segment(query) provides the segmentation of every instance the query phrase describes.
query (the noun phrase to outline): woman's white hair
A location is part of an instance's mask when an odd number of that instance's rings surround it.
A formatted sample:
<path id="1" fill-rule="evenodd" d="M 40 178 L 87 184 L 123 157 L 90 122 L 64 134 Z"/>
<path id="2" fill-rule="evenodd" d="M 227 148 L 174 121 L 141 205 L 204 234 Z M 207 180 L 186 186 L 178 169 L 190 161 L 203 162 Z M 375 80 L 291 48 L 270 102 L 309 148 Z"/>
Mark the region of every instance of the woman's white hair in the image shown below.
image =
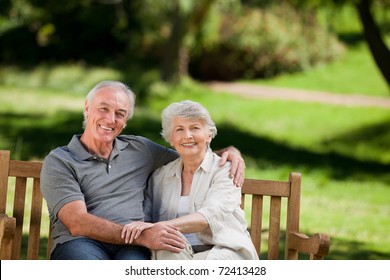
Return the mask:
<path id="1" fill-rule="evenodd" d="M 88 103 L 91 103 L 97 92 L 101 89 L 106 87 L 110 87 L 118 90 L 121 91 L 127 95 L 129 99 L 129 113 L 127 117 L 127 121 L 128 120 L 132 117 L 134 113 L 135 101 L 136 97 L 132 90 L 125 84 L 121 82 L 117 81 L 110 80 L 106 80 L 101 82 L 94 86 L 86 96 L 86 100 L 88 100 Z M 84 114 L 83 128 L 85 128 L 87 116 Z"/>
<path id="2" fill-rule="evenodd" d="M 212 140 L 217 134 L 217 129 L 215 124 L 206 108 L 205 108 L 199 103 L 189 100 L 185 100 L 185 101 L 173 103 L 164 109 L 162 113 L 162 130 L 161 134 L 166 141 L 170 144 L 170 140 L 173 128 L 173 119 L 176 117 L 181 117 L 186 119 L 197 120 L 202 121 L 209 130 Z"/>

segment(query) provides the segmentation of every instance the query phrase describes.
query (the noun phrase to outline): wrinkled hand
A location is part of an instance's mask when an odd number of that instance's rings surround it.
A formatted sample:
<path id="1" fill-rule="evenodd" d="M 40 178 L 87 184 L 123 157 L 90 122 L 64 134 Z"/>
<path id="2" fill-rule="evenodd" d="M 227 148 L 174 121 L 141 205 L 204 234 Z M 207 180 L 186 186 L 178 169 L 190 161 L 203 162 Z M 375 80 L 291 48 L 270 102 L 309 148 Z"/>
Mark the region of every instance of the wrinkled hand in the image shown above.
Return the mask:
<path id="1" fill-rule="evenodd" d="M 143 231 L 141 237 L 138 239 L 142 239 L 142 244 L 150 249 L 155 250 L 167 250 L 175 253 L 180 252 L 184 247 L 185 249 L 186 244 L 185 240 L 182 238 L 182 234 L 174 227 L 166 224 L 164 222 L 160 222 L 155 224 L 151 227 Z"/>
<path id="2" fill-rule="evenodd" d="M 230 147 L 226 148 L 221 155 L 220 166 L 223 166 L 226 162 L 227 160 L 231 162 L 231 164 L 230 177 L 233 179 L 235 184 L 240 187 L 242 186 L 245 178 L 245 162 L 242 157 L 240 151 L 234 147 Z"/>
<path id="3" fill-rule="evenodd" d="M 139 221 L 137 221 L 125 225 L 122 230 L 121 234 L 121 238 L 123 238 L 125 239 L 125 243 L 133 243 L 135 239 L 137 239 L 144 230 L 149 228 L 153 226 L 153 224 Z"/>

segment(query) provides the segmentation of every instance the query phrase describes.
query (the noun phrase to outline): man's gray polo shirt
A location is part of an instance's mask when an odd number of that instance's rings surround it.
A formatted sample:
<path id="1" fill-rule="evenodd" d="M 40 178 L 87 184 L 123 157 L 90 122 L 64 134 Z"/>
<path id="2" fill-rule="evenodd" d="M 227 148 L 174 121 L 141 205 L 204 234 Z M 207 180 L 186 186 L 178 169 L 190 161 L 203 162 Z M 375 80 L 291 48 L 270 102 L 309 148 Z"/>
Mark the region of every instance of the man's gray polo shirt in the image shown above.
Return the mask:
<path id="1" fill-rule="evenodd" d="M 143 220 L 143 209 L 144 191 L 149 176 L 155 169 L 177 158 L 177 153 L 140 136 L 120 136 L 115 140 L 113 150 L 108 160 L 87 152 L 80 142 L 80 135 L 75 135 L 67 146 L 56 148 L 45 158 L 41 174 L 41 191 L 48 205 L 50 217 L 53 227 L 53 250 L 56 244 L 65 242 L 74 238 L 62 223 L 57 218 L 58 211 L 67 203 L 78 200 L 84 200 L 89 213 L 119 224 L 124 224 L 137 220 Z"/>

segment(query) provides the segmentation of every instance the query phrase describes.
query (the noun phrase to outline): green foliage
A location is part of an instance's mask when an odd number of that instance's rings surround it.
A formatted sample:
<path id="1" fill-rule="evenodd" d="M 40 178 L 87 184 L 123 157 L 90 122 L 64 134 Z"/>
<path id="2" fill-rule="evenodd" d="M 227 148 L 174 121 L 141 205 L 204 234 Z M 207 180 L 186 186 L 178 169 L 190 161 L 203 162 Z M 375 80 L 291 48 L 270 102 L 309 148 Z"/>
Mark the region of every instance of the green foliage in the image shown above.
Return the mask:
<path id="1" fill-rule="evenodd" d="M 248 78 L 271 77 L 281 73 L 302 71 L 320 63 L 326 63 L 339 57 L 343 51 L 343 47 L 334 35 L 317 23 L 315 16 L 294 11 L 290 6 L 281 5 L 266 10 L 254 9 L 244 9 L 240 15 L 228 13 L 221 17 L 219 25 L 218 41 L 211 44 L 197 42 L 204 47 L 202 52 L 193 53 L 190 65 L 190 71 L 194 77 L 204 79 L 217 79 L 228 80 L 242 78 Z"/>
<path id="2" fill-rule="evenodd" d="M 173 31 L 172 16 L 177 8 L 183 21 L 184 37 L 180 47 L 190 55 L 190 73 L 197 77 L 203 77 L 207 74 L 215 73 L 224 78 L 270 77 L 283 72 L 299 71 L 318 63 L 326 63 L 339 55 L 340 47 L 334 36 L 322 28 L 313 17 L 309 17 L 303 12 L 295 12 L 289 5 L 270 6 L 263 10 L 254 5 L 248 8 L 237 0 L 223 1 L 210 1 L 210 7 L 197 14 L 200 3 L 185 0 L 169 1 L 136 1 L 124 0 L 120 3 L 85 0 L 79 1 L 71 0 L 59 6 L 56 1 L 24 0 L 15 0 L 0 20 L 6 22 L 0 33 L 0 59 L 3 64 L 35 65 L 43 62 L 57 62 L 80 61 L 93 65 L 109 64 L 119 68 L 131 64 L 142 64 L 143 66 L 160 67 L 161 60 L 167 50 L 166 45 Z M 260 2 L 255 4 L 262 8 L 265 4 Z"/>
<path id="3" fill-rule="evenodd" d="M 67 1 L 60 5 L 55 1 L 23 0 L 16 0 L 7 15 L 10 23 L 15 23 L 4 30 L 0 37 L 0 56 L 2 63 L 17 64 L 35 64 L 42 61 L 56 61 L 83 60 L 92 63 L 100 63 L 110 61 L 126 49 L 128 41 L 128 34 L 131 30 L 123 29 L 123 19 L 129 14 L 117 13 L 117 6 L 103 4 L 98 1 L 87 0 L 79 1 Z M 131 20 L 125 27 L 128 28 L 131 24 Z"/>

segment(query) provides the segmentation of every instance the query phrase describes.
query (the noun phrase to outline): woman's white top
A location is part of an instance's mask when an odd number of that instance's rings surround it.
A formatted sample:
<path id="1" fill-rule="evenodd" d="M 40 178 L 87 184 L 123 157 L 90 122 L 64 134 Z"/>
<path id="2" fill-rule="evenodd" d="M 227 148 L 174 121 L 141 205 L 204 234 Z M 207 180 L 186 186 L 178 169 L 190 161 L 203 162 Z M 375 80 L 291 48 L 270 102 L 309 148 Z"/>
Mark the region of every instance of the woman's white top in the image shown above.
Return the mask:
<path id="1" fill-rule="evenodd" d="M 184 216 L 190 214 L 189 207 L 189 196 L 181 196 L 179 200 L 178 211 L 178 217 Z M 191 246 L 198 245 L 204 245 L 198 238 L 196 233 L 191 233 L 187 234 L 184 234 L 184 235 L 188 241 L 191 245 Z"/>

